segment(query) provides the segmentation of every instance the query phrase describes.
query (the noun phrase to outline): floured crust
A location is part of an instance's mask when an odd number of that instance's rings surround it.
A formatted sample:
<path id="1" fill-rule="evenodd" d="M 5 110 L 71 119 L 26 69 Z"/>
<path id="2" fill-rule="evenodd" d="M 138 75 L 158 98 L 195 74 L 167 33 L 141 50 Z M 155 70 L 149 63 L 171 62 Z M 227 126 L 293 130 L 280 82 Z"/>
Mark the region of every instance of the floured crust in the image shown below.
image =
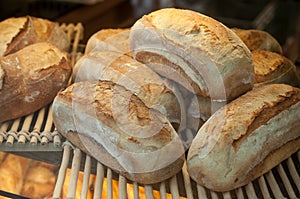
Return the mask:
<path id="1" fill-rule="evenodd" d="M 5 56 L 12 53 L 16 52 L 21 49 L 29 45 L 39 42 L 48 42 L 54 45 L 62 50 L 68 50 L 70 45 L 67 34 L 64 32 L 58 24 L 49 20 L 30 16 L 24 17 L 15 17 L 9 18 L 0 22 L 0 56 Z"/>
<path id="2" fill-rule="evenodd" d="M 145 106 L 137 97 L 123 87 L 108 81 L 86 81 L 74 83 L 65 90 L 58 94 L 53 103 L 53 119 L 56 127 L 67 139 L 104 164 L 122 174 L 129 179 L 146 184 L 157 183 L 174 175 L 181 169 L 184 159 L 184 153 L 182 144 L 178 136 L 166 118 L 158 112 Z M 171 172 L 169 168 L 174 168 Z M 104 153 L 98 153 L 99 150 Z M 174 154 L 166 154 L 170 152 Z M 148 163 L 145 165 L 146 159 Z M 153 156 L 157 153 L 159 155 Z"/>
<path id="3" fill-rule="evenodd" d="M 180 123 L 181 112 L 179 103 L 175 95 L 167 83 L 159 76 L 149 68 L 141 63 L 135 60 L 130 56 L 112 51 L 97 51 L 87 54 L 80 59 L 74 66 L 73 79 L 76 82 L 90 80 L 108 80 L 123 86 L 134 93 L 150 108 L 157 109 L 167 116 L 170 122 Z"/>
<path id="4" fill-rule="evenodd" d="M 110 29 L 104 29 L 100 30 L 92 35 L 87 42 L 87 44 L 85 50 L 85 54 L 87 54 L 93 51 L 105 50 L 109 50 L 122 53 L 125 54 L 131 54 L 129 48 L 129 44 L 128 40 L 129 38 L 130 28 L 120 28 L 114 29 L 108 28 Z"/>
<path id="5" fill-rule="evenodd" d="M 200 129 L 191 146 L 188 154 L 187 163 L 190 176 L 198 183 L 216 191 L 228 191 L 246 184 L 268 171 L 300 148 L 294 141 L 299 140 L 300 108 L 300 89 L 283 84 L 268 84 L 256 88 L 226 105 L 215 113 Z M 268 159 L 272 162 L 263 162 Z M 277 159 L 273 154 L 277 154 Z"/>
<path id="6" fill-rule="evenodd" d="M 4 121 L 20 117 L 26 115 L 35 111 L 51 102 L 54 98 L 58 91 L 65 87 L 67 84 L 71 74 L 71 64 L 66 53 L 60 50 L 54 46 L 48 43 L 37 43 L 29 46 L 25 47 L 17 52 L 4 57 L 0 58 L 0 68 L 2 68 L 4 72 L 2 87 L 0 91 L 0 106 L 1 110 L 0 117 L 0 121 Z"/>
<path id="7" fill-rule="evenodd" d="M 298 86 L 300 85 L 300 81 L 299 77 L 297 77 L 296 67 L 292 62 L 292 61 L 280 54 L 274 52 L 263 50 L 256 50 L 251 52 L 253 61 L 254 62 L 255 80 L 255 85 L 259 85 L 267 83 L 284 83 L 289 84 L 293 86 Z"/>
<path id="8" fill-rule="evenodd" d="M 270 74 L 268 73 L 272 73 L 277 69 L 281 67 L 282 67 L 286 70 L 287 70 L 291 67 L 284 63 L 285 61 L 282 55 L 268 51 L 262 50 L 252 51 L 252 57 L 254 62 L 255 68 L 255 73 L 262 76 L 266 76 Z"/>
<path id="9" fill-rule="evenodd" d="M 158 73 L 167 78 L 175 81 L 182 85 L 186 88 L 193 93 L 203 93 L 197 84 L 191 79 L 189 77 L 185 70 L 173 63 L 164 56 L 159 55 L 154 52 L 140 52 L 136 54 L 135 58 L 138 60 L 142 60 L 142 62 L 147 63 L 147 67 L 148 66 Z M 199 73 L 196 75 L 200 75 Z"/>
<path id="10" fill-rule="evenodd" d="M 171 9 L 162 9 L 151 13 L 143 17 L 136 22 L 131 29 L 130 36 L 130 46 L 133 52 L 134 57 L 153 68 L 149 60 L 149 56 L 145 56 L 146 53 L 154 53 L 165 58 L 182 69 L 191 81 L 195 82 L 198 88 L 190 91 L 206 97 L 210 97 L 215 100 L 224 100 L 233 99 L 243 93 L 251 89 L 253 85 L 253 65 L 250 53 L 248 49 L 242 41 L 229 29 L 220 23 L 213 19 L 196 12 L 189 10 Z M 162 75 L 167 75 L 172 65 L 166 65 Z M 186 81 L 184 76 L 179 79 L 172 79 L 181 83 L 181 80 Z M 161 69 L 164 63 L 161 63 Z"/>
<path id="11" fill-rule="evenodd" d="M 37 42 L 48 42 L 54 45 L 60 49 L 66 51 L 68 51 L 70 46 L 70 42 L 68 38 L 68 36 L 64 31 L 59 25 L 58 23 L 45 19 L 42 18 L 32 17 L 33 22 L 37 37 Z"/>
<path id="12" fill-rule="evenodd" d="M 270 34 L 268 32 L 261 30 L 251 29 L 245 30 L 247 29 L 232 28 L 233 31 L 239 36 L 249 49 L 250 51 L 257 50 L 265 50 L 282 54 L 283 52 L 282 48 L 278 41 Z"/>
<path id="13" fill-rule="evenodd" d="M 0 56 L 4 56 L 13 53 L 26 46 L 36 42 L 36 35 L 31 17 L 20 17 L 18 18 L 9 18 L 5 20 L 0 22 Z"/>

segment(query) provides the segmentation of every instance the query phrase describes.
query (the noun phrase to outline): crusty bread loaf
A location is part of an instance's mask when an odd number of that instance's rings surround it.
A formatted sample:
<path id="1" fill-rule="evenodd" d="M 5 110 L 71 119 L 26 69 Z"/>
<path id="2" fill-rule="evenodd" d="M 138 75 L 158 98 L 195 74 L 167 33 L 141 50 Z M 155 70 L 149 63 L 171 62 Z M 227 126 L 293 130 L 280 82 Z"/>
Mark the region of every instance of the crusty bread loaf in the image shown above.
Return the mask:
<path id="1" fill-rule="evenodd" d="M 138 60 L 148 65 L 160 74 L 180 83 L 192 92 L 217 100 L 222 100 L 233 99 L 251 89 L 253 85 L 253 65 L 250 52 L 246 46 L 234 32 L 219 22 L 209 17 L 193 11 L 173 8 L 167 8 L 156 11 L 144 16 L 135 23 L 131 28 L 129 40 L 133 55 Z"/>
<path id="2" fill-rule="evenodd" d="M 254 68 L 249 49 L 234 32 L 219 22 L 209 17 L 193 11 L 173 8 L 167 8 L 156 11 L 144 16 L 135 23 L 131 28 L 129 39 L 130 46 L 134 58 L 147 65 L 159 74 L 179 84 L 194 95 L 193 99 L 199 100 L 196 105 L 188 109 L 194 112 L 186 115 L 199 115 L 203 117 L 197 119 L 206 120 L 220 105 L 225 104 L 253 88 Z M 207 102 L 212 103 L 207 112 Z"/>
<path id="3" fill-rule="evenodd" d="M 67 34 L 59 27 L 58 23 L 45 19 L 34 17 L 27 16 L 25 17 L 15 17 L 9 18 L 0 22 L 0 57 L 13 53 L 25 47 L 34 43 L 41 42 L 47 42 L 51 43 L 59 48 L 63 50 L 68 50 L 70 43 Z"/>
<path id="4" fill-rule="evenodd" d="M 275 52 L 282 54 L 283 52 L 282 48 L 278 41 L 269 33 L 265 31 L 261 30 L 253 29 L 248 29 L 232 28 L 233 31 L 239 36 L 249 49 L 250 51 L 257 50 L 265 50 Z"/>
<path id="5" fill-rule="evenodd" d="M 9 18 L 0 22 L 0 57 L 4 56 L 17 51 L 21 49 L 26 46 L 36 42 L 36 33 L 34 29 L 33 22 L 31 17 L 19 17 L 17 18 Z"/>
<path id="6" fill-rule="evenodd" d="M 285 159 L 300 149 L 300 136 L 299 132 L 300 118 L 300 89 L 284 84 L 268 84 L 257 87 L 218 110 L 201 128 L 193 141 L 188 153 L 187 160 L 187 167 L 190 175 L 197 183 L 215 191 L 228 191 L 246 184 L 265 173 Z"/>
<path id="7" fill-rule="evenodd" d="M 188 110 L 186 111 L 190 118 L 200 119 L 203 121 L 207 121 L 210 116 L 216 111 L 223 106 L 228 103 L 227 101 L 223 101 L 213 100 L 211 98 L 202 96 L 200 95 L 191 95 L 189 105 L 187 106 Z"/>
<path id="8" fill-rule="evenodd" d="M 53 120 L 56 127 L 60 133 L 76 146 L 96 159 L 100 162 L 124 176 L 128 179 L 144 184 L 156 183 L 164 180 L 176 174 L 182 167 L 184 160 L 184 150 L 183 145 L 178 135 L 164 115 L 157 110 L 146 107 L 142 101 L 122 86 L 113 83 L 108 81 L 95 80 L 78 82 L 71 85 L 66 89 L 58 94 L 53 103 L 52 108 Z"/>
<path id="9" fill-rule="evenodd" d="M 130 28 L 123 28 L 113 29 L 109 28 L 111 29 L 104 29 L 100 30 L 92 35 L 88 40 L 87 43 L 85 50 L 85 54 L 87 54 L 93 51 L 106 50 L 114 51 L 119 52 L 125 54 L 130 54 L 129 46 L 129 42 L 128 40 L 129 38 Z"/>
<path id="10" fill-rule="evenodd" d="M 108 80 L 123 86 L 134 93 L 150 108 L 157 109 L 167 116 L 170 122 L 179 124 L 181 119 L 181 113 L 180 106 L 175 95 L 166 81 L 146 66 L 130 57 L 130 56 L 113 51 L 103 51 L 96 51 L 85 55 L 77 61 L 74 67 L 73 74 L 73 81 L 76 82 L 90 80 Z"/>
<path id="11" fill-rule="evenodd" d="M 37 36 L 36 41 L 37 42 L 48 42 L 54 45 L 60 49 L 66 51 L 68 51 L 70 46 L 70 42 L 68 36 L 65 31 L 61 28 L 57 22 L 51 21 L 46 19 L 34 17 L 32 17 L 33 22 L 35 31 Z"/>
<path id="12" fill-rule="evenodd" d="M 31 113 L 46 105 L 52 101 L 56 95 L 58 91 L 66 87 L 71 74 L 71 64 L 67 54 L 49 43 L 44 43 L 40 43 L 32 44 L 12 54 L 0 58 L 0 122 L 20 117 Z"/>
<path id="13" fill-rule="evenodd" d="M 293 86 L 300 86 L 300 80 L 297 73 L 296 68 L 296 67 L 292 62 L 292 61 L 287 58 L 283 55 L 278 53 L 273 52 L 264 50 L 255 50 L 251 52 L 251 53 L 254 64 L 254 68 L 255 74 L 254 82 L 256 86 L 269 83 L 284 83 L 289 84 Z"/>

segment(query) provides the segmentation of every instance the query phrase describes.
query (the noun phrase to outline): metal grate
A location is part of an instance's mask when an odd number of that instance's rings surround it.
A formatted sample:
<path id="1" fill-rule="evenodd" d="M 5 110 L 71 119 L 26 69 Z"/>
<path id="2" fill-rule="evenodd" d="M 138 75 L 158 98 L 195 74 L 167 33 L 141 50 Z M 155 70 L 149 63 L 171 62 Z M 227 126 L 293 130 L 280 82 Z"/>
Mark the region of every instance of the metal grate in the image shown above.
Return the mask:
<path id="1" fill-rule="evenodd" d="M 137 183 L 129 181 L 124 177 L 111 170 L 84 153 L 67 141 L 64 140 L 55 129 L 52 118 L 51 108 L 51 104 L 30 115 L 11 121 L 0 124 L 0 151 L 4 151 L 43 161 L 54 164 L 60 165 L 59 171 L 53 195 L 53 198 L 61 198 L 63 187 L 67 174 L 67 169 L 71 168 L 69 183 L 66 198 L 74 198 L 79 188 L 77 184 L 79 172 L 83 172 L 83 180 L 80 192 L 80 198 L 86 198 L 90 188 L 89 183 L 92 174 L 95 176 L 95 183 L 93 187 L 93 199 L 102 198 L 103 192 L 106 192 L 106 197 L 110 199 L 115 198 L 131 198 L 138 199 L 140 198 L 153 199 L 158 197 L 163 199 L 167 198 L 210 199 L 242 199 L 265 198 L 300 198 L 300 150 L 267 173 L 245 186 L 231 191 L 222 193 L 211 191 L 197 184 L 189 177 L 185 163 L 182 169 L 178 174 L 167 180 L 157 184 L 151 185 L 141 185 Z M 72 45 L 70 49 L 70 54 L 73 64 L 81 55 L 82 50 L 79 42 L 83 36 L 83 28 L 80 23 L 76 25 L 72 24 L 61 24 L 69 36 Z M 117 181 L 117 184 L 112 182 Z M 141 189 L 143 193 L 141 196 Z"/>
<path id="2" fill-rule="evenodd" d="M 1 133 L 0 137 L 2 141 L 0 145 L 0 151 L 5 151 L 19 154 L 20 155 L 60 165 L 54 192 L 52 198 L 60 198 L 67 173 L 67 168 L 71 168 L 70 179 L 67 194 L 67 198 L 75 198 L 77 180 L 79 171 L 83 171 L 84 177 L 80 193 L 82 198 L 86 198 L 89 187 L 89 183 L 90 174 L 96 175 L 96 179 L 94 189 L 94 198 L 101 198 L 103 192 L 107 192 L 107 198 L 116 198 L 116 193 L 112 191 L 116 188 L 112 182 L 114 180 L 118 180 L 118 198 L 130 198 L 129 195 L 136 199 L 140 198 L 140 188 L 144 189 L 145 198 L 150 199 L 155 198 L 153 191 L 158 189 L 160 198 L 178 198 L 181 196 L 191 199 L 197 198 L 220 199 L 230 199 L 275 198 L 300 198 L 300 150 L 272 170 L 245 186 L 229 192 L 220 193 L 211 191 L 195 183 L 189 176 L 185 164 L 180 173 L 168 180 L 154 185 L 141 185 L 130 181 L 106 167 L 81 151 L 68 142 L 63 140 L 56 131 L 52 122 L 51 106 L 42 109 L 34 114 L 15 120 L 16 121 L 1 124 Z M 128 193 L 128 186 L 132 187 L 133 193 Z"/>
<path id="3" fill-rule="evenodd" d="M 212 199 L 244 199 L 267 198 L 277 198 L 281 199 L 285 198 L 289 198 L 293 199 L 300 198 L 300 181 L 299 172 L 300 151 L 297 152 L 267 173 L 245 186 L 228 192 L 217 192 L 211 191 L 197 184 L 192 180 L 190 178 L 187 172 L 186 165 L 184 165 L 180 173 L 170 179 L 154 185 L 140 185 L 134 182 L 127 181 L 123 176 L 117 174 L 113 171 L 82 152 L 67 142 L 64 146 L 64 152 L 54 193 L 52 198 L 60 198 L 62 190 L 62 186 L 66 175 L 67 165 L 69 164 L 69 160 L 72 159 L 70 179 L 73 183 L 68 186 L 67 198 L 75 198 L 77 177 L 80 170 L 84 172 L 84 179 L 81 191 L 81 198 L 87 198 L 87 192 L 90 173 L 96 175 L 96 180 L 94 188 L 94 199 L 101 198 L 103 191 L 107 192 L 107 198 L 132 198 L 137 199 L 141 198 L 139 188 L 140 187 L 144 188 L 145 196 L 142 198 L 151 199 L 155 198 L 153 191 L 158 189 L 160 198 L 178 198 L 181 196 L 190 199 L 201 199 L 205 198 Z M 113 192 L 114 189 L 112 181 L 114 180 L 118 180 L 118 193 Z M 127 191 L 129 186 L 133 189 L 133 193 Z M 102 189 L 106 186 L 106 190 Z"/>
<path id="4" fill-rule="evenodd" d="M 62 139 L 58 132 L 54 128 L 51 112 L 51 103 L 49 105 L 29 115 L 13 120 L 6 122 L 0 123 L 0 151 L 10 152 L 38 160 L 40 160 L 52 163 L 59 164 L 62 153 Z M 69 53 L 71 61 L 73 65 L 81 54 L 80 53 L 80 49 L 81 47 L 79 43 L 83 38 L 83 27 L 81 23 L 76 24 L 61 24 L 61 26 L 67 34 L 69 39 L 70 45 Z"/>

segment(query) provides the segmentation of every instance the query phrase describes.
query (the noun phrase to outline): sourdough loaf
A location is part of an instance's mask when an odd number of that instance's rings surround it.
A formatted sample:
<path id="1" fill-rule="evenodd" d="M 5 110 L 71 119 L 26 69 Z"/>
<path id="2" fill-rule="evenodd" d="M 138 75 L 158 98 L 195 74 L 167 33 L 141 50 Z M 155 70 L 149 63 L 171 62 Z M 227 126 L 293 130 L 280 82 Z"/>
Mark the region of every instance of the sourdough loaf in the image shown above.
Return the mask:
<path id="1" fill-rule="evenodd" d="M 268 84 L 257 87 L 223 107 L 213 114 L 205 124 L 201 127 L 192 143 L 187 156 L 187 167 L 190 175 L 197 183 L 215 191 L 228 191 L 246 184 L 265 173 L 295 152 L 300 149 L 300 136 L 299 132 L 300 118 L 300 89 L 284 84 Z"/>
<path id="2" fill-rule="evenodd" d="M 40 43 L 32 44 L 12 54 L 0 58 L 0 122 L 20 117 L 31 113 L 46 105 L 51 102 L 60 90 L 67 86 L 71 73 L 71 64 L 67 54 L 56 47 L 48 43 L 44 43 Z"/>
<path id="3" fill-rule="evenodd" d="M 28 16 L 28 17 L 9 18 L 0 22 L 0 57 L 4 56 L 17 51 L 28 45 L 32 44 L 36 42 L 36 32 L 35 32 L 33 23 L 32 18 Z"/>
<path id="4" fill-rule="evenodd" d="M 241 39 L 246 45 L 249 49 L 250 51 L 257 50 L 265 50 L 275 52 L 282 54 L 283 52 L 282 48 L 280 44 L 271 34 L 267 32 L 262 30 L 252 29 L 248 29 L 232 28 L 232 29 Z"/>
<path id="5" fill-rule="evenodd" d="M 14 17 L 6 19 L 0 22 L 0 57 L 13 53 L 29 45 L 39 42 L 47 42 L 51 43 L 59 48 L 63 50 L 68 50 L 70 43 L 67 35 L 56 22 L 51 21 L 46 19 L 28 16 L 24 17 Z"/>
<path id="6" fill-rule="evenodd" d="M 135 23 L 131 28 L 129 39 L 131 49 L 134 57 L 138 60 L 146 64 L 160 75 L 172 80 L 183 86 L 187 90 L 195 95 L 195 99 L 205 99 L 205 102 L 199 101 L 198 103 L 199 115 L 203 115 L 200 110 L 206 109 L 206 101 L 219 102 L 216 104 L 224 104 L 253 88 L 254 69 L 250 51 L 237 35 L 228 28 L 219 22 L 209 17 L 193 11 L 173 8 L 167 8 L 156 11 L 144 16 Z M 216 107 L 212 107 L 209 116 L 214 112 Z"/>
<path id="7" fill-rule="evenodd" d="M 104 29 L 100 30 L 95 33 L 88 39 L 87 44 L 85 50 L 85 54 L 87 54 L 93 51 L 96 51 L 107 50 L 119 52 L 123 54 L 130 54 L 129 46 L 129 42 L 128 40 L 129 38 L 130 28 L 122 28 L 114 29 L 108 28 L 110 29 Z"/>
<path id="8" fill-rule="evenodd" d="M 52 105 L 53 120 L 56 127 L 60 133 L 76 146 L 96 159 L 100 162 L 124 176 L 128 179 L 144 184 L 156 183 L 165 180 L 180 171 L 184 161 L 184 149 L 181 140 L 172 126 L 164 115 L 154 109 L 149 109 L 138 97 L 128 90 L 121 86 L 108 81 L 95 80 L 78 82 L 71 85 L 63 91 L 59 92 Z"/>
<path id="9" fill-rule="evenodd" d="M 223 100 L 232 99 L 251 89 L 253 85 L 253 65 L 250 53 L 248 49 L 242 41 L 229 29 L 219 22 L 209 17 L 190 10 L 168 8 L 156 11 L 144 16 L 135 23 L 131 29 L 130 34 L 130 43 L 133 54 L 136 59 L 148 64 L 161 74 L 183 84 L 188 90 L 193 89 L 190 91 L 219 100 Z M 177 76 L 182 78 L 176 80 Z"/>
<path id="10" fill-rule="evenodd" d="M 166 115 L 170 122 L 179 124 L 181 119 L 181 113 L 180 106 L 175 94 L 172 90 L 171 82 L 168 82 L 162 78 L 146 66 L 130 57 L 130 56 L 113 51 L 96 51 L 85 55 L 77 61 L 74 67 L 73 74 L 73 81 L 76 82 L 90 80 L 108 80 L 123 86 L 135 94 L 150 108 L 156 109 Z"/>
<path id="11" fill-rule="evenodd" d="M 293 86 L 300 86 L 300 78 L 299 78 L 296 70 L 296 66 L 292 63 L 292 61 L 287 58 L 283 55 L 278 53 L 273 52 L 264 50 L 255 50 L 251 52 L 251 53 L 254 65 L 255 78 L 254 79 L 255 86 L 258 86 L 263 84 L 272 83 L 284 83 L 289 84 Z"/>
<path id="12" fill-rule="evenodd" d="M 54 45 L 60 49 L 66 51 L 68 51 L 70 46 L 70 42 L 68 36 L 65 31 L 61 28 L 57 22 L 51 21 L 43 18 L 33 17 L 32 17 L 34 28 L 37 36 L 36 41 L 37 42 L 48 42 Z"/>

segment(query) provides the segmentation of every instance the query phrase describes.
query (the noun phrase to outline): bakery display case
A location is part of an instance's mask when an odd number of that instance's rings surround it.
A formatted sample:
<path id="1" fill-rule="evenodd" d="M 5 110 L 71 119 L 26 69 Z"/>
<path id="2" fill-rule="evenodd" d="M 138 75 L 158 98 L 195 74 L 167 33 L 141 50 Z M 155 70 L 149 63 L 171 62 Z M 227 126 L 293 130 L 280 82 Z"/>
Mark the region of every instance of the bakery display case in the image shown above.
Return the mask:
<path id="1" fill-rule="evenodd" d="M 172 177 L 159 183 L 148 185 L 140 184 L 127 179 L 99 162 L 89 155 L 85 153 L 60 135 L 53 122 L 52 113 L 52 103 L 33 113 L 14 120 L 0 123 L 0 151 L 20 157 L 48 164 L 53 166 L 52 170 L 55 175 L 55 181 L 50 188 L 51 194 L 43 197 L 45 198 L 145 198 L 149 199 L 156 198 L 172 198 L 189 199 L 198 198 L 221 199 L 230 198 L 235 199 L 246 198 L 300 198 L 300 151 L 295 153 L 265 174 L 244 186 L 227 192 L 215 192 L 195 183 L 190 177 L 185 162 L 180 172 Z M 91 35 L 101 29 L 110 28 L 128 28 L 142 15 L 154 10 L 165 7 L 175 7 L 192 9 L 209 15 L 230 27 L 261 29 L 269 32 L 278 39 L 283 48 L 284 54 L 294 62 L 296 66 L 300 65 L 300 17 L 299 13 L 300 7 L 298 1 L 255 1 L 251 2 L 245 1 L 226 1 L 226 6 L 224 1 L 167 1 L 127 1 L 123 0 L 109 1 L 85 1 L 59 0 L 57 1 L 25 1 L 17 6 L 12 6 L 5 2 L 1 2 L 1 8 L 11 6 L 1 15 L 2 19 L 14 16 L 21 16 L 31 14 L 57 21 L 68 36 L 70 43 L 68 53 L 73 66 L 83 56 L 87 42 Z M 0 198 L 5 196 L 9 198 L 34 198 L 30 195 L 24 195 L 0 189 Z M 238 12 L 242 9 L 246 9 L 250 12 Z"/>

